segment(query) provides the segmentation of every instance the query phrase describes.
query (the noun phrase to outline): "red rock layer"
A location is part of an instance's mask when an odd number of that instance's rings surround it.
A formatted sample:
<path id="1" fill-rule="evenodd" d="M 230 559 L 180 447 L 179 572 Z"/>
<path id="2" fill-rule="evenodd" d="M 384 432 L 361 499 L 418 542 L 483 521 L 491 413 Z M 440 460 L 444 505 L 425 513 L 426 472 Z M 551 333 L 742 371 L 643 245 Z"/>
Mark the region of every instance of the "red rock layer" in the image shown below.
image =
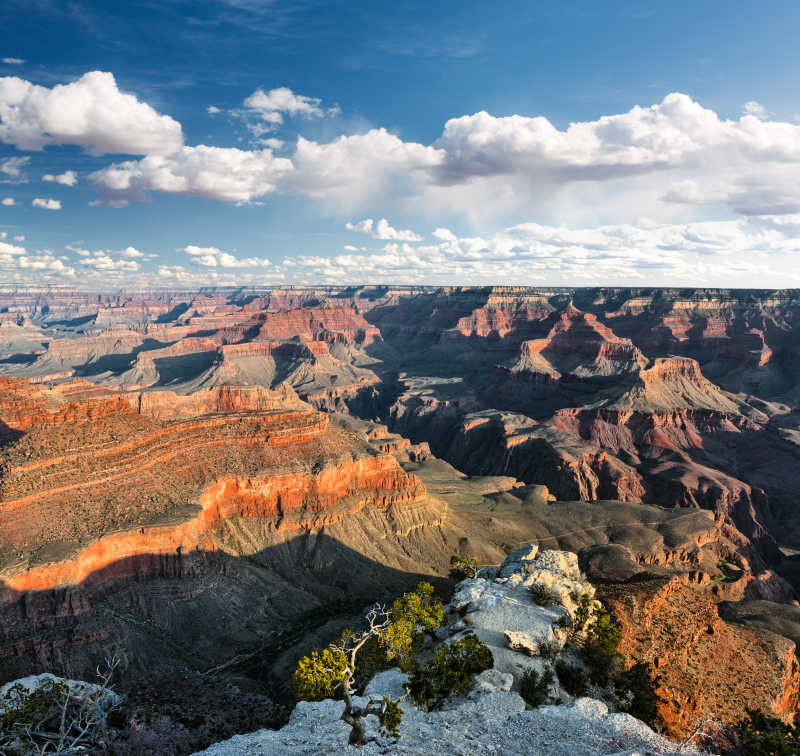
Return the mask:
<path id="1" fill-rule="evenodd" d="M 770 712 L 786 720 L 793 720 L 800 706 L 800 669 L 795 652 L 795 644 L 786 638 L 764 631 L 757 633 L 740 626 L 726 623 L 719 616 L 716 605 L 706 590 L 690 585 L 688 576 L 603 587 L 597 596 L 615 613 L 623 632 L 619 648 L 628 663 L 643 661 L 650 663 L 660 679 L 658 690 L 662 700 L 659 706 L 659 717 L 668 735 L 682 738 L 706 715 L 715 714 L 726 722 L 735 722 L 744 717 L 746 707 Z"/>

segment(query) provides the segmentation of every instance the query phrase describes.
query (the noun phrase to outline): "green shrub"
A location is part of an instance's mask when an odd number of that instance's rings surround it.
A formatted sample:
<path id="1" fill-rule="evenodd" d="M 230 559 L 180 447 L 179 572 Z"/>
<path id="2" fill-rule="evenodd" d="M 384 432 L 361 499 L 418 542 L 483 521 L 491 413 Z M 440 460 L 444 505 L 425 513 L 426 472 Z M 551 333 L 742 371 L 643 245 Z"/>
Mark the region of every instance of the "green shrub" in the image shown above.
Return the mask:
<path id="1" fill-rule="evenodd" d="M 64 682 L 48 680 L 32 691 L 18 683 L 10 687 L 0 700 L 0 709 L 5 709 L 0 715 L 0 753 L 6 753 L 4 748 L 9 747 L 13 748 L 13 743 L 19 738 L 28 741 L 24 734 L 27 728 L 44 728 L 55 733 L 59 732 L 62 705 L 69 694 L 69 688 Z M 33 752 L 40 752 L 37 747 Z"/>
<path id="2" fill-rule="evenodd" d="M 398 703 L 383 695 L 383 700 L 385 703 L 385 707 L 383 711 L 377 715 L 379 721 L 381 734 L 387 737 L 392 737 L 396 739 L 400 737 L 399 726 L 402 722 L 404 712 Z"/>
<path id="3" fill-rule="evenodd" d="M 655 726 L 658 713 L 658 706 L 660 699 L 656 691 L 659 680 L 653 675 L 649 664 L 641 662 L 633 665 L 630 669 L 617 673 L 613 683 L 616 695 L 620 703 L 620 709 L 641 720 L 651 727 Z"/>
<path id="4" fill-rule="evenodd" d="M 423 667 L 415 666 L 406 685 L 410 695 L 417 704 L 428 710 L 439 708 L 449 697 L 463 695 L 467 692 L 473 676 L 493 666 L 493 659 L 490 649 L 471 633 L 461 639 L 448 644 L 442 644 L 436 651 L 432 660 Z"/>
<path id="5" fill-rule="evenodd" d="M 800 728 L 786 724 L 776 718 L 751 709 L 747 709 L 747 718 L 738 722 L 737 729 L 740 737 L 742 750 L 745 756 L 791 756 L 800 753 Z"/>
<path id="6" fill-rule="evenodd" d="M 327 648 L 320 651 L 313 651 L 310 657 L 304 657 L 299 660 L 298 665 L 290 681 L 292 692 L 297 700 L 318 701 L 337 696 L 337 690 L 342 683 L 348 673 L 349 663 L 345 653 L 336 649 Z M 351 631 L 345 631 L 343 638 L 347 634 Z"/>
<path id="7" fill-rule="evenodd" d="M 554 681 L 554 674 L 548 666 L 541 675 L 536 671 L 532 669 L 527 669 L 523 674 L 520 680 L 520 695 L 530 707 L 538 707 L 548 702 L 549 698 L 549 690 Z"/>
<path id="8" fill-rule="evenodd" d="M 458 555 L 453 555 L 450 560 L 450 567 L 449 576 L 452 580 L 459 581 L 469 578 L 474 578 L 477 572 L 477 561 L 471 558 Z"/>
<path id="9" fill-rule="evenodd" d="M 578 604 L 574 614 L 572 628 L 574 634 L 578 634 L 584 630 L 586 625 L 593 613 L 594 601 L 588 593 L 583 593 L 576 600 Z"/>
<path id="10" fill-rule="evenodd" d="M 588 688 L 588 676 L 585 670 L 578 666 L 559 660 L 556 664 L 556 671 L 559 682 L 564 689 L 573 697 L 580 697 L 586 695 Z"/>
<path id="11" fill-rule="evenodd" d="M 603 607 L 596 607 L 593 612 L 591 622 L 588 626 L 586 636 L 583 645 L 583 655 L 589 669 L 592 682 L 603 687 L 608 686 L 621 667 L 622 658 L 617 649 L 621 635 L 621 631 L 616 622 L 614 616 Z"/>
<path id="12" fill-rule="evenodd" d="M 530 593 L 535 603 L 541 606 L 550 606 L 558 603 L 558 598 L 550 588 L 540 583 L 533 583 L 529 589 Z"/>
<path id="13" fill-rule="evenodd" d="M 384 651 L 387 667 L 396 664 L 405 672 L 410 672 L 413 666 L 413 655 L 423 649 L 426 632 L 435 630 L 444 623 L 444 611 L 442 602 L 435 597 L 433 586 L 426 582 L 420 582 L 413 592 L 406 593 L 394 601 L 391 610 L 391 624 L 378 635 L 378 642 Z"/>

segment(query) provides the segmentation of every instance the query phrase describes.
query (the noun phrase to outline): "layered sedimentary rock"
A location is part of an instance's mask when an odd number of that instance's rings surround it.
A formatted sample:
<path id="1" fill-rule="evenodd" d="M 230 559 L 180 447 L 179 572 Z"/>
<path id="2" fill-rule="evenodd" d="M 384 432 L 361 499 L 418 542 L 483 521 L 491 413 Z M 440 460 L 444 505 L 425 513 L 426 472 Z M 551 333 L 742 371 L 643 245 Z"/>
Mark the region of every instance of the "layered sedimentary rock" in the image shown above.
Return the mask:
<path id="1" fill-rule="evenodd" d="M 758 632 L 721 620 L 715 601 L 707 591 L 684 576 L 602 587 L 598 595 L 613 611 L 623 630 L 619 649 L 628 663 L 642 661 L 650 663 L 659 680 L 659 716 L 668 734 L 683 738 L 700 723 L 714 715 L 729 724 L 745 718 L 747 708 L 763 711 L 792 722 L 800 708 L 800 665 L 797 659 L 795 642 L 769 631 Z"/>
<path id="2" fill-rule="evenodd" d="M 349 573 L 347 593 L 359 594 L 380 584 L 403 586 L 413 579 L 406 571 L 418 566 L 425 540 L 442 541 L 443 505 L 428 499 L 421 481 L 403 471 L 392 456 L 383 455 L 334 426 L 291 393 L 252 388 L 224 387 L 189 397 L 159 391 L 48 407 L 34 386 L 27 431 L 4 447 L 0 512 L 0 656 L 4 676 L 40 668 L 88 667 L 112 647 L 121 648 L 135 666 L 165 663 L 167 648 L 179 648 L 175 658 L 192 666 L 210 666 L 265 641 L 284 623 L 343 593 L 335 578 Z M 264 604 L 258 620 L 243 627 L 245 607 L 252 600 Z M 339 572 L 343 564 L 363 561 L 363 571 Z"/>

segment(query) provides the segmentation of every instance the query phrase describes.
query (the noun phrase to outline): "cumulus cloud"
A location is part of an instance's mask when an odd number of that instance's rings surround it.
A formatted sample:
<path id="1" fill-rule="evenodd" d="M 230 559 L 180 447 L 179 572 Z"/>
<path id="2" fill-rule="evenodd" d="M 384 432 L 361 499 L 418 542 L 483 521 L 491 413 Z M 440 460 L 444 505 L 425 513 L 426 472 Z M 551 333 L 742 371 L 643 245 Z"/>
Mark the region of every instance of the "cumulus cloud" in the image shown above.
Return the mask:
<path id="1" fill-rule="evenodd" d="M 47 88 L 16 77 L 0 77 L 0 141 L 13 145 L 22 150 L 40 150 L 49 145 L 77 145 L 96 155 L 111 153 L 146 155 L 165 155 L 179 150 L 183 142 L 181 124 L 168 116 L 160 114 L 148 104 L 118 89 L 114 76 L 110 72 L 92 71 L 70 83 Z"/>
<path id="2" fill-rule="evenodd" d="M 346 229 L 354 232 L 366 234 L 372 238 L 380 240 L 395 240 L 415 242 L 422 241 L 422 237 L 411 230 L 397 230 L 390 225 L 387 219 L 383 218 L 375 223 L 372 218 L 368 218 L 355 224 L 350 223 L 346 223 Z"/>
<path id="3" fill-rule="evenodd" d="M 746 115 L 750 115 L 762 120 L 772 115 L 772 113 L 768 112 L 762 104 L 756 101 L 747 101 L 743 107 L 743 111 Z"/>
<path id="4" fill-rule="evenodd" d="M 80 265 L 87 266 L 99 271 L 116 272 L 129 272 L 138 271 L 140 267 L 138 261 L 115 258 L 107 253 L 98 251 L 89 256 L 84 256 L 79 262 Z"/>
<path id="5" fill-rule="evenodd" d="M 286 183 L 288 188 L 300 194 L 334 200 L 344 209 L 359 207 L 378 197 L 383 198 L 395 193 L 401 195 L 416 191 L 414 187 L 428 181 L 428 171 L 440 164 L 444 156 L 441 150 L 412 142 L 405 142 L 385 129 L 371 129 L 365 133 L 339 137 L 331 142 L 322 144 L 299 137 L 292 159 L 295 169 L 287 178 Z"/>
<path id="6" fill-rule="evenodd" d="M 28 254 L 25 248 L 14 245 L 9 244 L 5 242 L 0 242 L 0 255 L 6 256 L 23 255 Z M 3 237 L 5 239 L 5 233 Z"/>
<path id="7" fill-rule="evenodd" d="M 143 159 L 115 164 L 91 174 L 89 178 L 113 199 L 124 201 L 143 198 L 149 190 L 203 196 L 227 201 L 246 202 L 275 190 L 278 184 L 292 168 L 291 160 L 274 157 L 270 149 L 247 151 L 234 148 L 220 148 L 201 145 L 194 147 L 185 147 L 171 156 L 149 156 Z"/>
<path id="8" fill-rule="evenodd" d="M 16 203 L 13 197 L 4 197 L 0 203 L 1 205 L 6 206 L 14 206 Z"/>
<path id="9" fill-rule="evenodd" d="M 63 173 L 57 175 L 51 174 L 45 174 L 42 178 L 43 181 L 48 182 L 52 182 L 68 186 L 74 186 L 78 181 L 77 173 L 72 170 L 68 170 Z"/>
<path id="10" fill-rule="evenodd" d="M 5 57 L 1 59 L 4 64 L 13 65 L 21 65 L 25 63 L 24 59 L 12 57 Z"/>
<path id="11" fill-rule="evenodd" d="M 8 158 L 0 160 L 0 172 L 9 177 L 5 179 L 0 179 L 0 183 L 21 183 L 27 180 L 23 172 L 23 168 L 30 160 L 28 156 Z"/>
<path id="12" fill-rule="evenodd" d="M 624 224 L 573 229 L 532 223 L 519 224 L 485 237 L 459 237 L 453 234 L 433 245 L 415 245 L 404 242 L 388 242 L 381 251 L 365 254 L 341 254 L 330 257 L 301 256 L 284 260 L 281 265 L 298 282 L 340 284 L 402 282 L 421 284 L 514 284 L 573 285 L 580 282 L 611 285 L 640 285 L 654 282 L 665 285 L 751 285 L 755 276 L 766 287 L 800 282 L 800 270 L 795 262 L 800 251 L 800 214 L 795 216 L 769 216 L 731 221 L 639 226 Z"/>
<path id="13" fill-rule="evenodd" d="M 215 106 L 211 105 L 206 108 L 207 113 L 210 115 L 214 115 L 218 114 L 222 112 L 220 108 L 219 108 Z"/>
<path id="14" fill-rule="evenodd" d="M 143 197 L 149 191 L 195 194 L 226 201 L 251 202 L 275 190 L 320 199 L 338 213 L 379 212 L 389 203 L 403 213 L 465 215 L 474 221 L 492 219 L 535 206 L 540 220 L 553 223 L 566 216 L 577 222 L 630 222 L 634 212 L 664 222 L 674 220 L 683 210 L 710 205 L 747 215 L 800 213 L 800 125 L 770 120 L 771 115 L 751 102 L 741 118 L 727 120 L 683 94 L 673 93 L 653 105 L 558 128 L 543 116 L 496 117 L 484 111 L 447 120 L 440 137 L 430 145 L 409 142 L 381 128 L 320 142 L 299 137 L 292 153 L 277 159 L 271 149 L 249 150 L 200 146 L 184 148 L 170 156 L 154 156 L 112 165 L 92 175 L 106 202 L 120 204 Z M 260 91 L 247 100 L 275 122 L 285 114 L 316 115 L 321 103 L 284 90 Z"/>
<path id="15" fill-rule="evenodd" d="M 73 277 L 75 272 L 73 268 L 67 265 L 50 250 L 40 250 L 30 254 L 24 247 L 13 245 L 0 241 L 0 271 L 5 279 L 11 280 L 22 283 L 41 283 L 42 279 Z"/>
<path id="16" fill-rule="evenodd" d="M 446 228 L 436 228 L 432 234 L 434 237 L 443 241 L 456 241 L 457 237 L 453 232 Z"/>
<path id="17" fill-rule="evenodd" d="M 194 245 L 189 245 L 180 250 L 193 258 L 193 262 L 204 267 L 213 268 L 219 267 L 224 268 L 265 267 L 273 265 L 268 259 L 252 257 L 241 259 L 216 247 L 201 247 Z"/>
<path id="18" fill-rule="evenodd" d="M 23 235 L 15 235 L 14 237 L 13 235 L 13 240 L 19 242 L 24 242 L 25 240 L 25 236 Z"/>
<path id="19" fill-rule="evenodd" d="M 255 90 L 244 102 L 244 107 L 264 121 L 274 126 L 281 125 L 285 113 L 292 117 L 299 116 L 307 118 L 321 117 L 328 113 L 333 114 L 338 113 L 338 108 L 324 109 L 321 105 L 321 99 L 297 94 L 287 87 L 279 87 L 266 92 L 261 89 Z"/>
<path id="20" fill-rule="evenodd" d="M 32 202 L 32 206 L 50 210 L 62 210 L 61 202 L 58 200 L 50 198 L 34 198 Z"/>

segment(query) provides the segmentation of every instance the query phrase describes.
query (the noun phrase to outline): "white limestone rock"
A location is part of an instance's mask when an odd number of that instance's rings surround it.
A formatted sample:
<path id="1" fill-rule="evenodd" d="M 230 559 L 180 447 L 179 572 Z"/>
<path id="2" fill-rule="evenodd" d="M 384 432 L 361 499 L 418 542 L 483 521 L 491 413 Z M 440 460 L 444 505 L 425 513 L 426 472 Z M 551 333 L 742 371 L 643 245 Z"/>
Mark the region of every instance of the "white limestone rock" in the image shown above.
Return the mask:
<path id="1" fill-rule="evenodd" d="M 508 577 L 515 573 L 523 573 L 527 566 L 536 558 L 538 550 L 538 545 L 534 544 L 529 544 L 515 550 L 509 554 L 501 565 L 499 571 L 499 578 Z"/>
<path id="2" fill-rule="evenodd" d="M 50 673 L 36 674 L 8 682 L 0 687 L 0 713 L 6 711 L 3 701 L 7 692 L 16 685 L 21 685 L 26 691 L 31 692 L 39 688 L 49 681 L 66 684 L 73 695 L 90 695 L 103 690 L 100 685 L 79 680 L 68 679 L 56 676 Z M 98 702 L 106 710 L 121 702 L 122 696 L 108 689 Z"/>
<path id="3" fill-rule="evenodd" d="M 347 745 L 350 727 L 340 720 L 343 702 L 328 700 L 315 703 L 301 702 L 295 709 L 288 724 L 279 731 L 262 730 L 215 744 L 200 753 L 206 756 L 308 756 L 343 754 L 366 756 L 393 754 L 452 756 L 569 756 L 600 753 L 665 755 L 679 753 L 679 745 L 658 735 L 642 723 L 627 715 L 611 714 L 603 703 L 590 699 L 579 699 L 569 706 L 546 706 L 527 711 L 520 696 L 491 686 L 477 687 L 467 698 L 455 699 L 444 710 L 427 713 L 419 711 L 409 699 L 401 703 L 404 713 L 399 740 L 393 741 L 379 735 L 376 717 L 369 717 L 368 735 L 376 739 L 359 748 Z M 392 695 L 404 676 L 395 669 L 376 676 L 369 687 L 373 696 Z M 680 753 L 697 754 L 692 747 L 685 748 Z"/>

